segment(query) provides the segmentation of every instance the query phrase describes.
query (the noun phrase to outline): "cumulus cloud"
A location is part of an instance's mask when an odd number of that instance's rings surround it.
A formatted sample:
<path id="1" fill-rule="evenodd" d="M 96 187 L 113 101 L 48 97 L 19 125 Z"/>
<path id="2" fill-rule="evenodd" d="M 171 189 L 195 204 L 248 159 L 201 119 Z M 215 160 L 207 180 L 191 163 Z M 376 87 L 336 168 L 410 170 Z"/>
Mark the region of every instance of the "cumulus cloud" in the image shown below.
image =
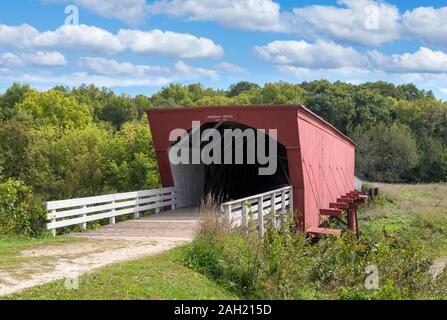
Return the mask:
<path id="1" fill-rule="evenodd" d="M 80 25 L 64 25 L 53 31 L 40 32 L 33 27 L 27 24 L 23 24 L 19 26 L 14 26 L 0 25 L 0 46 L 3 46 L 22 49 L 41 48 L 57 48 L 76 51 L 103 52 L 108 51 L 112 53 L 122 52 L 126 47 L 119 41 L 115 35 L 103 29 L 94 26 Z"/>
<path id="2" fill-rule="evenodd" d="M 282 73 L 300 78 L 335 78 L 339 79 L 375 76 L 379 79 L 389 78 L 404 79 L 408 81 L 423 82 L 430 78 L 431 83 L 447 80 L 447 54 L 442 51 L 436 51 L 423 47 L 415 52 L 409 53 L 387 55 L 377 50 L 372 50 L 363 54 L 350 47 L 346 47 L 333 43 L 319 40 L 314 43 L 309 43 L 305 41 L 274 41 L 264 46 L 255 47 L 254 52 L 262 59 L 271 63 Z"/>
<path id="3" fill-rule="evenodd" d="M 225 26 L 250 30 L 271 31 L 277 31 L 281 30 L 280 5 L 272 0 L 160 0 L 149 7 L 152 14 L 162 14 L 175 17 L 183 17 L 189 20 L 196 21 L 215 21 Z"/>
<path id="4" fill-rule="evenodd" d="M 209 79 L 213 80 L 225 75 L 236 74 L 241 72 L 245 72 L 245 70 L 233 64 L 226 62 L 219 63 L 210 68 L 205 68 L 193 66 L 180 61 L 171 66 L 147 65 L 138 65 L 128 62 L 119 62 L 113 59 L 108 59 L 97 57 L 83 57 L 78 59 L 77 66 L 83 73 L 99 76 L 103 76 L 131 78 L 141 81 L 145 78 L 151 78 L 164 79 L 168 82 L 202 79 Z"/>
<path id="5" fill-rule="evenodd" d="M 170 56 L 183 59 L 204 58 L 217 58 L 222 56 L 224 51 L 222 47 L 216 44 L 211 40 L 206 38 L 193 36 L 194 35 L 183 33 L 177 33 L 168 31 L 164 32 L 157 29 L 151 31 L 129 30 L 120 30 L 118 33 L 118 39 L 132 51 L 140 54 L 149 55 L 157 54 Z"/>
<path id="6" fill-rule="evenodd" d="M 138 65 L 128 62 L 119 62 L 113 59 L 107 59 L 95 57 L 83 57 L 79 59 L 77 64 L 79 68 L 89 73 L 104 76 L 131 76 L 136 78 L 153 77 L 162 77 L 171 81 L 182 80 L 189 80 L 201 78 L 209 78 L 213 79 L 217 78 L 219 74 L 219 70 L 191 66 L 181 61 L 179 61 L 170 67 L 162 66 Z"/>
<path id="7" fill-rule="evenodd" d="M 69 1 L 65 0 L 43 0 L 44 3 L 68 3 L 75 4 L 106 18 L 114 18 L 126 22 L 127 24 L 134 25 L 138 24 L 144 21 L 148 12 L 148 8 L 146 0 L 106 0 L 108 1 L 100 0 L 73 0 Z"/>
<path id="8" fill-rule="evenodd" d="M 42 51 L 38 51 L 34 53 L 25 53 L 20 56 L 26 62 L 39 66 L 45 66 L 49 67 L 54 66 L 63 66 L 68 65 L 64 55 L 62 53 L 55 51 L 48 52 Z"/>
<path id="9" fill-rule="evenodd" d="M 245 74 L 248 72 L 243 68 L 234 64 L 230 63 L 224 61 L 220 63 L 215 66 L 215 69 L 221 72 L 222 72 L 230 74 Z"/>
<path id="10" fill-rule="evenodd" d="M 401 16 L 397 7 L 380 0 L 337 0 L 338 6 L 311 5 L 295 8 L 291 11 L 281 11 L 280 5 L 272 0 L 232 0 L 228 1 L 220 0 L 158 0 L 150 8 L 151 13 L 183 18 L 193 21 L 215 21 L 225 26 L 250 30 L 292 33 L 315 38 L 328 38 L 340 41 L 371 46 L 376 46 L 389 41 L 395 40 L 400 37 L 401 21 Z"/>
<path id="11" fill-rule="evenodd" d="M 13 67 L 23 65 L 24 62 L 23 62 L 22 58 L 17 55 L 16 54 L 7 52 L 0 55 L 0 65 L 11 67 Z"/>
<path id="12" fill-rule="evenodd" d="M 77 64 L 80 68 L 102 75 L 137 75 L 142 76 L 151 73 L 157 73 L 157 74 L 169 72 L 169 68 L 165 67 L 158 66 L 136 65 L 129 62 L 118 62 L 113 59 L 108 59 L 97 57 L 83 57 L 78 60 Z"/>
<path id="13" fill-rule="evenodd" d="M 177 33 L 168 31 L 164 32 L 160 30 L 144 31 L 128 29 L 122 29 L 116 34 L 94 26 L 80 25 L 65 25 L 53 31 L 40 32 L 30 25 L 24 24 L 19 26 L 14 26 L 0 25 L 0 46 L 22 49 L 45 48 L 61 49 L 73 51 L 98 52 L 109 54 L 115 54 L 120 53 L 127 49 L 140 54 L 151 55 L 159 54 L 182 59 L 203 58 L 217 58 L 222 56 L 224 52 L 222 47 L 216 44 L 211 39 L 200 37 L 185 33 Z"/>
<path id="14" fill-rule="evenodd" d="M 398 39 L 400 36 L 401 23 L 400 22 L 401 17 L 397 7 L 382 1 L 368 0 L 338 0 L 337 3 L 344 7 L 313 5 L 294 9 L 288 21 L 289 25 L 289 30 L 302 35 L 330 38 L 339 41 L 364 45 L 369 46 L 378 46 L 386 42 Z"/>
<path id="15" fill-rule="evenodd" d="M 441 51 L 434 51 L 428 48 L 422 47 L 415 53 L 409 53 L 388 55 L 384 55 L 383 53 L 376 51 L 369 52 L 368 54 L 374 66 L 375 67 L 390 73 L 429 73 L 433 74 L 442 73 L 447 73 L 447 54 Z"/>
<path id="16" fill-rule="evenodd" d="M 354 49 L 350 47 L 344 47 L 335 43 L 322 41 L 321 40 L 314 43 L 309 43 L 305 41 L 274 41 L 264 46 L 256 46 L 254 50 L 261 58 L 274 64 L 281 65 L 289 65 L 298 67 L 314 69 L 321 68 L 332 69 L 332 68 L 355 67 L 362 67 L 366 62 L 365 57 Z"/>
<path id="17" fill-rule="evenodd" d="M 63 66 L 68 65 L 64 55 L 62 53 L 55 51 L 48 52 L 42 51 L 36 51 L 38 52 L 17 54 L 11 53 L 5 53 L 0 56 L 0 64 L 11 67 L 19 66 L 29 64 L 40 66 L 49 67 Z"/>
<path id="18" fill-rule="evenodd" d="M 447 47 L 447 7 L 436 9 L 432 7 L 420 7 L 404 13 L 403 22 L 406 34 L 426 44 L 430 45 Z"/>

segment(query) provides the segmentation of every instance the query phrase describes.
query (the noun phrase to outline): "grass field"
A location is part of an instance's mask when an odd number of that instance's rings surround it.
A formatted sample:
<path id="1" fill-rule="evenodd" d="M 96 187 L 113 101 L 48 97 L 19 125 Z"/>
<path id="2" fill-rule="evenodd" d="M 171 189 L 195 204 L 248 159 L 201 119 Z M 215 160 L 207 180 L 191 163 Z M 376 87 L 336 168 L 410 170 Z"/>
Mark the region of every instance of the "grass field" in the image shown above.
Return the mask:
<path id="1" fill-rule="evenodd" d="M 236 299 L 245 296 L 236 290 L 228 291 L 228 284 L 215 277 L 208 277 L 189 268 L 182 258 L 188 247 L 182 247 L 167 253 L 130 262 L 114 264 L 79 277 L 79 290 L 68 290 L 64 288 L 64 282 L 60 281 L 36 287 L 8 297 L 8 299 Z M 359 223 L 363 235 L 378 238 L 382 236 L 404 239 L 422 246 L 433 259 L 447 257 L 447 184 L 414 185 L 376 184 L 380 189 L 381 194 L 375 202 L 361 209 L 359 215 Z M 0 241 L 0 266 L 11 264 L 10 257 L 17 257 L 16 252 L 34 245 L 42 245 L 48 242 L 67 241 L 63 239 L 49 240 L 44 239 L 27 242 Z M 318 288 L 309 297 L 318 296 Z M 389 295 L 382 296 L 393 298 L 394 291 Z M 352 298 L 353 294 L 348 292 L 347 297 Z M 338 296 L 327 296 L 333 298 Z"/>
<path id="2" fill-rule="evenodd" d="M 400 237 L 424 244 L 432 251 L 434 256 L 447 256 L 447 184 L 426 184 L 416 185 L 394 184 L 385 184 L 377 183 L 372 185 L 377 186 L 381 194 L 377 200 L 369 206 L 365 206 L 359 213 L 359 221 L 362 232 L 367 234 L 382 233 L 390 235 L 394 234 Z"/>

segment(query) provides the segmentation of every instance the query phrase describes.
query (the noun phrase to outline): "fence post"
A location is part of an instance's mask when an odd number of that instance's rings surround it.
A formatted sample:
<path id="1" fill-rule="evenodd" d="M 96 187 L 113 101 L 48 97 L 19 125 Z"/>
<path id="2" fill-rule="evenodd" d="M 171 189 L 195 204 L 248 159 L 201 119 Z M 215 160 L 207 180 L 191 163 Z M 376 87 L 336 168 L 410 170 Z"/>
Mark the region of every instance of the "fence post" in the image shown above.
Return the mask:
<path id="1" fill-rule="evenodd" d="M 291 187 L 289 190 L 289 209 L 291 216 L 292 214 L 292 219 L 294 219 L 294 205 L 293 190 Z"/>
<path id="2" fill-rule="evenodd" d="M 248 221 L 247 208 L 245 204 L 243 202 L 242 205 L 242 226 L 244 230 L 244 233 L 248 234 Z"/>
<path id="3" fill-rule="evenodd" d="M 263 207 L 263 196 L 260 196 L 258 199 L 258 215 L 259 231 L 262 237 L 264 234 L 264 224 Z"/>
<path id="4" fill-rule="evenodd" d="M 83 230 L 87 230 L 87 222 L 83 222 L 81 225 L 81 227 Z M 83 216 L 82 217 L 85 219 L 87 218 L 87 214 L 85 213 L 81 215 Z M 81 207 L 83 208 L 81 209 L 86 209 L 87 206 L 85 205 Z"/>
<path id="5" fill-rule="evenodd" d="M 275 205 L 276 199 L 276 195 L 274 191 L 271 196 L 271 211 L 270 213 L 272 217 L 272 227 L 276 229 L 277 227 L 276 207 L 276 203 Z"/>
<path id="6" fill-rule="evenodd" d="M 51 222 L 54 223 L 56 222 L 56 216 L 55 218 L 56 210 L 54 209 L 52 210 L 50 210 L 50 212 Z M 56 228 L 52 229 L 51 228 L 51 233 L 54 238 L 56 235 Z"/>
<path id="7" fill-rule="evenodd" d="M 112 225 L 116 223 L 116 220 L 114 215 L 116 210 L 115 205 L 115 200 L 113 201 L 112 202 L 113 207 L 111 211 L 112 213 L 112 217 L 110 217 L 109 221 Z"/>
<path id="8" fill-rule="evenodd" d="M 138 211 L 136 212 L 134 212 L 134 219 L 139 219 L 140 217 L 140 212 Z M 137 196 L 136 201 L 137 202 L 135 207 L 137 210 L 139 206 L 138 202 L 139 200 L 139 196 L 138 198 Z"/>
<path id="9" fill-rule="evenodd" d="M 171 192 L 171 200 L 172 202 L 171 209 L 174 210 L 176 209 L 176 192 L 175 190 Z"/>
<path id="10" fill-rule="evenodd" d="M 281 193 L 281 222 L 282 226 L 284 224 L 286 209 L 285 199 L 286 193 L 285 195 L 285 190 L 282 190 Z"/>
<path id="11" fill-rule="evenodd" d="M 155 214 L 159 214 L 161 212 L 160 207 L 157 206 L 155 209 Z M 158 205 L 158 201 L 156 199 L 154 202 L 155 205 Z M 158 195 L 155 195 L 155 197 L 158 197 Z"/>
<path id="12" fill-rule="evenodd" d="M 230 204 L 225 207 L 225 216 L 228 221 L 229 221 L 231 227 L 232 225 L 232 205 Z"/>

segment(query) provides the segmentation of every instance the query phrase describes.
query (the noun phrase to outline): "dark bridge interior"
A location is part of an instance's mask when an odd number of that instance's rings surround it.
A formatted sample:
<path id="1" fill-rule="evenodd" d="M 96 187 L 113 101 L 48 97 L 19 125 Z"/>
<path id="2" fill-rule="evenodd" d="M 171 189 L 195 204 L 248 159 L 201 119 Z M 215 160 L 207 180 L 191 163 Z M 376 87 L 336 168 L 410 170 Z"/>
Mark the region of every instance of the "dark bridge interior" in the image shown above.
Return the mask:
<path id="1" fill-rule="evenodd" d="M 201 168 L 203 176 L 202 182 L 203 186 L 201 197 L 203 198 L 210 194 L 220 201 L 225 201 L 242 198 L 272 190 L 289 185 L 289 175 L 287 157 L 287 150 L 283 145 L 277 142 L 267 135 L 262 133 L 258 135 L 256 129 L 251 128 L 241 124 L 232 122 L 221 122 L 217 123 L 207 123 L 201 126 L 200 130 L 202 134 L 207 129 L 213 128 L 219 131 L 220 135 L 220 147 L 221 152 L 219 164 L 205 164 L 201 161 Z M 265 151 L 263 156 L 268 156 L 275 162 L 277 161 L 276 169 L 272 175 L 259 175 L 259 168 L 268 167 L 268 164 L 260 164 L 257 154 L 258 139 L 264 139 Z M 232 139 L 224 138 L 224 134 L 226 129 L 241 129 L 243 134 L 233 135 Z M 277 144 L 277 151 L 275 155 L 270 155 L 269 144 L 270 139 Z M 224 154 L 232 151 L 232 164 L 225 164 Z M 251 131 L 256 139 L 249 144 L 246 133 L 247 131 Z M 215 143 L 211 138 L 211 142 L 202 142 L 200 147 L 201 151 L 207 145 Z M 243 161 L 240 165 L 236 161 L 236 155 L 240 156 L 243 155 Z M 191 130 L 189 135 L 190 148 L 192 145 Z M 253 164 L 253 156 L 249 158 L 247 152 L 255 155 Z M 209 152 L 210 156 L 214 156 L 213 152 Z"/>

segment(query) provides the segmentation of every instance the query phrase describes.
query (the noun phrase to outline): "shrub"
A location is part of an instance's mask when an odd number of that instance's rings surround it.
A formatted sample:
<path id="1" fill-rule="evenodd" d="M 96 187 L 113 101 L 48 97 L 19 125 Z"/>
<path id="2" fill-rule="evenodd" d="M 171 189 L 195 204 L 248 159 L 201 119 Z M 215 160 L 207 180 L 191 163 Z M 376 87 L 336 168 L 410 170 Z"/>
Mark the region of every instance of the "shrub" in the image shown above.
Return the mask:
<path id="1" fill-rule="evenodd" d="M 311 243 L 304 235 L 293 233 L 289 227 L 279 230 L 269 230 L 262 240 L 256 232 L 245 233 L 239 232 L 221 232 L 219 228 L 205 225 L 198 237 L 189 247 L 185 254 L 184 259 L 188 266 L 211 277 L 245 297 L 263 299 L 396 299 L 438 298 L 443 297 L 447 294 L 447 279 L 445 274 L 433 280 L 429 271 L 432 261 L 423 246 L 404 239 L 392 238 L 365 238 L 359 243 L 352 234 L 347 234 L 338 239 L 332 238 L 322 239 L 316 243 Z M 371 265 L 376 266 L 379 271 L 379 288 L 375 290 L 365 289 L 366 268 Z"/>
<path id="2" fill-rule="evenodd" d="M 7 235 L 11 234 L 16 235 L 34 235 L 41 231 L 44 222 L 46 217 L 46 213 L 42 205 L 35 203 L 33 199 L 32 190 L 21 181 L 12 179 L 8 179 L 0 183 L 0 235 Z"/>

